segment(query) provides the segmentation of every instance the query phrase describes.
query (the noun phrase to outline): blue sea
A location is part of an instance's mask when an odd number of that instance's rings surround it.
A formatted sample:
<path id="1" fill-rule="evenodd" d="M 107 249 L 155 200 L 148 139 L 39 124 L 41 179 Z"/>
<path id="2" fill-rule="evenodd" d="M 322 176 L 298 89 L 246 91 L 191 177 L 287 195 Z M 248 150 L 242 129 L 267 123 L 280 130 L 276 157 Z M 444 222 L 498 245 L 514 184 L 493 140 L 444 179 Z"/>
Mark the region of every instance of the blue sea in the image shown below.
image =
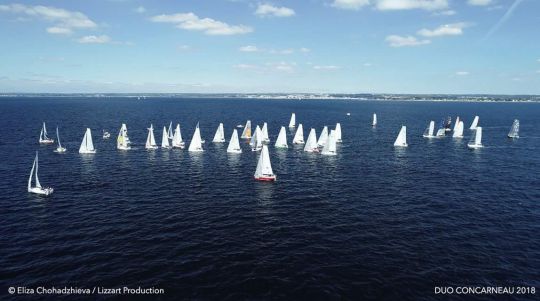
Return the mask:
<path id="1" fill-rule="evenodd" d="M 325 100 L 288 100 L 185 98 L 166 98 L 18 97 L 0 98 L 0 300 L 443 300 L 537 300 L 539 293 L 524 295 L 442 295 L 435 292 L 436 287 L 491 286 L 540 288 L 540 103 L 491 103 Z M 224 123 L 227 142 L 235 126 L 250 119 L 253 125 L 268 122 L 270 138 L 274 142 L 281 126 L 287 126 L 292 111 L 304 128 L 305 139 L 312 126 L 319 134 L 325 124 L 332 128 L 340 121 L 344 140 L 338 144 L 337 157 L 306 153 L 300 145 L 281 150 L 270 147 L 270 158 L 278 182 L 264 183 L 253 180 L 258 155 L 242 140 L 243 154 L 227 154 L 227 145 L 210 142 L 219 123 Z M 153 123 L 159 144 L 162 128 L 171 122 L 180 124 L 187 146 L 198 121 L 205 144 L 203 153 L 190 153 L 185 149 L 147 151 L 144 147 L 148 127 Z M 116 287 L 163 288 L 163 295 L 9 295 L 8 287 Z M 424 139 L 421 135 L 431 119 L 437 122 L 449 115 L 465 121 L 465 138 Z M 40 183 L 54 187 L 54 194 L 46 198 L 28 194 L 25 188 L 36 150 L 40 155 Z M 54 154 L 55 145 L 38 145 L 41 123 L 46 121 L 50 137 L 58 126 L 67 154 Z M 485 148 L 474 150 L 466 148 L 472 133 L 468 128 L 474 116 L 479 114 Z M 86 127 L 91 128 L 97 153 L 91 156 L 77 153 Z M 117 151 L 115 141 L 121 124 L 126 122 L 133 150 Z M 408 148 L 394 148 L 393 143 L 402 124 L 407 126 Z M 521 122 L 520 138 L 512 140 L 506 137 L 514 118 Z M 371 113 L 377 113 L 379 124 L 373 129 L 371 125 Z M 101 138 L 103 128 L 111 133 L 109 141 Z M 287 129 L 289 144 L 295 133 Z"/>

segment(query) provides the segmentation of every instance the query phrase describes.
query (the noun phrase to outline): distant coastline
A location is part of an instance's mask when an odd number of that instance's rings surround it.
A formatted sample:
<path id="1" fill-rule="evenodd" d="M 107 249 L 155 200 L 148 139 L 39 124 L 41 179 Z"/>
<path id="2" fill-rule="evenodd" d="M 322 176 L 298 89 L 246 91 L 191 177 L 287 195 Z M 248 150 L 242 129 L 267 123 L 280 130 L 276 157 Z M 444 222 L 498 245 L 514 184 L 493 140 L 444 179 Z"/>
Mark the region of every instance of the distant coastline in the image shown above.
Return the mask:
<path id="1" fill-rule="evenodd" d="M 385 93 L 377 94 L 317 93 L 2 93 L 0 98 L 27 97 L 76 97 L 107 98 L 133 98 L 139 100 L 145 100 L 153 98 L 200 98 L 247 99 L 265 99 L 288 100 L 347 100 L 370 101 L 417 101 L 462 102 L 540 102 L 540 95 L 500 95 L 478 94 L 389 94 Z"/>

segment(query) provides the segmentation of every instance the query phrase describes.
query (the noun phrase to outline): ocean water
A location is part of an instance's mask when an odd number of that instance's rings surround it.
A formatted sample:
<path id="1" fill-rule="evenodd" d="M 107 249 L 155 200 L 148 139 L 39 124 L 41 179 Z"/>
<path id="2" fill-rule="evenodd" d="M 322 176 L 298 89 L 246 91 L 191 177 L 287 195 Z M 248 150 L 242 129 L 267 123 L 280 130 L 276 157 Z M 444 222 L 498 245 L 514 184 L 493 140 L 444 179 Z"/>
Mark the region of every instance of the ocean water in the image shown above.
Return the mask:
<path id="1" fill-rule="evenodd" d="M 23 98 L 0 99 L 0 300 L 27 300 L 19 296 L 6 294 L 9 286 L 136 287 L 163 288 L 165 295 L 121 297 L 125 299 L 154 300 L 263 300 L 268 299 L 301 300 L 434 300 L 443 297 L 434 293 L 434 286 L 534 286 L 540 289 L 540 103 L 458 103 L 322 100 L 179 99 L 149 98 L 143 101 L 124 98 Z M 261 183 L 253 180 L 258 154 L 251 151 L 242 140 L 243 154 L 226 154 L 227 145 L 210 142 L 220 121 L 224 123 L 227 141 L 234 127 L 250 119 L 253 125 L 268 122 L 271 141 L 275 141 L 281 125 L 287 126 L 291 112 L 295 112 L 307 140 L 308 129 L 342 124 L 343 140 L 335 157 L 304 153 L 302 147 L 292 146 L 286 150 L 269 149 L 277 183 Z M 144 150 L 147 128 L 153 122 L 158 145 L 161 139 L 161 129 L 170 122 L 180 123 L 184 140 L 189 141 L 199 121 L 206 152 L 194 154 L 184 150 Z M 461 117 L 465 122 L 465 139 L 425 139 L 421 136 L 430 119 L 438 122 L 448 115 Z M 56 193 L 47 198 L 27 194 L 26 186 L 35 151 L 40 151 L 40 182 L 54 187 Z M 42 120 L 46 122 L 51 137 L 57 124 L 67 154 L 53 154 L 54 146 L 39 146 L 38 138 Z M 471 134 L 468 128 L 474 115 L 479 115 L 485 148 L 471 151 L 466 146 Z M 122 122 L 126 123 L 134 148 L 128 152 L 115 149 L 115 138 Z M 91 127 L 97 155 L 81 155 L 77 152 L 86 127 Z M 409 148 L 397 149 L 392 146 L 402 123 L 407 126 Z M 506 135 L 515 117 L 521 120 L 521 139 L 509 140 Z M 453 300 L 491 299 L 495 296 L 453 295 Z M 536 299 L 539 294 L 503 296 L 504 300 Z M 81 296 L 39 296 L 51 300 L 81 300 Z M 371 128 L 371 113 L 378 113 L 379 125 Z M 109 130 L 111 140 L 101 140 L 101 129 Z M 110 299 L 115 297 L 92 295 L 91 300 Z M 294 133 L 287 129 L 289 144 Z"/>

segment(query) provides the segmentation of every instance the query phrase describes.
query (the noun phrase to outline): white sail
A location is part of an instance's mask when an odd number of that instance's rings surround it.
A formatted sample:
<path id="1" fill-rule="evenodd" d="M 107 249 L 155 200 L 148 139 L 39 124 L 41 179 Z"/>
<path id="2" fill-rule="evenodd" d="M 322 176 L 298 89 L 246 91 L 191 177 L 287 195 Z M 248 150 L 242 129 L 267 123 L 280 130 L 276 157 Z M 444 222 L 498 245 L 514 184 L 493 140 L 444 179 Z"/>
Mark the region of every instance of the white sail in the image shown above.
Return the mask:
<path id="1" fill-rule="evenodd" d="M 240 147 L 238 135 L 238 133 L 236 129 L 234 129 L 228 146 L 227 151 L 229 153 L 241 153 L 242 151 Z"/>
<path id="2" fill-rule="evenodd" d="M 323 155 L 336 155 L 336 141 L 337 143 L 336 135 L 336 131 L 332 129 L 329 135 L 327 143 L 325 144 L 321 153 Z"/>
<path id="3" fill-rule="evenodd" d="M 92 154 L 96 152 L 96 151 L 94 147 L 90 128 L 87 128 L 81 144 L 80 146 L 79 153 L 86 154 Z"/>
<path id="4" fill-rule="evenodd" d="M 54 143 L 54 139 L 49 138 L 47 134 L 47 131 L 46 126 L 44 121 L 43 124 L 40 134 L 39 143 L 47 144 Z"/>
<path id="5" fill-rule="evenodd" d="M 262 149 L 263 143 L 263 138 L 262 130 L 257 126 L 254 134 L 250 142 L 250 146 L 252 147 L 252 151 L 258 151 Z"/>
<path id="6" fill-rule="evenodd" d="M 408 146 L 406 140 L 406 126 L 402 126 L 397 138 L 396 139 L 394 145 L 395 146 L 406 147 Z"/>
<path id="7" fill-rule="evenodd" d="M 328 139 L 328 127 L 326 126 L 325 125 L 320 135 L 318 140 L 317 141 L 317 145 L 320 147 L 324 146 L 326 143 Z"/>
<path id="8" fill-rule="evenodd" d="M 281 128 L 275 144 L 275 147 L 278 148 L 288 148 L 288 146 L 286 136 L 286 131 L 284 126 L 281 127 Z"/>
<path id="9" fill-rule="evenodd" d="M 342 141 L 342 134 L 341 127 L 340 123 L 337 123 L 335 129 L 335 142 L 341 143 Z"/>
<path id="10" fill-rule="evenodd" d="M 126 124 L 123 123 L 119 132 L 117 139 L 117 149 L 123 150 L 127 150 L 131 149 L 130 142 L 127 131 L 127 127 Z"/>
<path id="11" fill-rule="evenodd" d="M 454 128 L 453 133 L 453 138 L 461 138 L 463 137 L 464 125 L 463 121 L 459 121 Z"/>
<path id="12" fill-rule="evenodd" d="M 213 139 L 213 142 L 219 143 L 226 142 L 225 137 L 223 123 L 220 123 L 216 131 L 215 135 Z"/>
<path id="13" fill-rule="evenodd" d="M 262 149 L 254 176 L 255 179 L 259 180 L 272 181 L 276 179 L 276 177 L 273 172 L 271 165 L 269 154 L 269 151 L 267 145 L 263 145 Z"/>
<path id="14" fill-rule="evenodd" d="M 268 127 L 266 122 L 265 121 L 261 130 L 262 132 L 262 142 L 266 143 L 270 142 L 268 131 Z"/>
<path id="15" fill-rule="evenodd" d="M 457 118 L 456 118 L 453 130 L 454 133 L 458 128 L 460 120 L 460 118 L 458 115 Z"/>
<path id="16" fill-rule="evenodd" d="M 313 128 L 311 129 L 305 144 L 304 151 L 309 152 L 316 152 L 318 151 L 317 144 L 316 132 Z"/>
<path id="17" fill-rule="evenodd" d="M 431 138 L 435 137 L 434 135 L 434 131 L 435 123 L 434 121 L 430 121 L 429 125 L 426 129 L 423 135 L 423 137 L 427 138 Z"/>
<path id="18" fill-rule="evenodd" d="M 445 128 L 439 128 L 436 135 L 438 137 L 444 137 L 446 135 L 446 131 Z"/>
<path id="19" fill-rule="evenodd" d="M 473 130 L 477 128 L 479 121 L 479 116 L 475 116 L 475 117 L 469 129 L 472 129 Z"/>
<path id="20" fill-rule="evenodd" d="M 62 147 L 59 135 L 59 131 L 57 126 L 56 129 L 56 133 L 58 145 L 56 149 L 53 151 L 57 153 L 62 153 L 66 152 L 66 148 Z"/>
<path id="21" fill-rule="evenodd" d="M 252 135 L 251 130 L 251 121 L 249 120 L 248 119 L 243 130 L 241 137 L 243 139 L 247 139 L 251 138 Z"/>
<path id="22" fill-rule="evenodd" d="M 470 142 L 468 143 L 468 147 L 471 148 L 479 148 L 483 147 L 481 140 L 482 138 L 482 127 L 480 127 L 478 126 L 475 131 L 474 135 Z"/>
<path id="23" fill-rule="evenodd" d="M 295 113 L 292 113 L 289 124 L 289 128 L 294 128 L 296 124 L 296 120 Z"/>
<path id="24" fill-rule="evenodd" d="M 49 187 L 47 188 L 43 188 L 39 182 L 38 173 L 39 165 L 38 154 L 36 151 L 36 156 L 34 160 L 30 175 L 28 181 L 27 190 L 28 192 L 47 196 L 53 193 L 54 189 Z M 32 177 L 35 176 L 35 187 L 32 187 Z"/>
<path id="25" fill-rule="evenodd" d="M 372 126 L 376 126 L 377 124 L 377 115 L 378 114 L 374 113 L 373 114 Z"/>
<path id="26" fill-rule="evenodd" d="M 166 127 L 164 125 L 163 129 L 162 136 L 161 148 L 165 148 L 167 149 L 171 148 L 169 141 L 168 131 Z"/>
<path id="27" fill-rule="evenodd" d="M 520 127 L 519 120 L 517 119 L 515 119 L 509 132 L 508 135 L 509 138 L 519 138 L 519 125 Z"/>
<path id="28" fill-rule="evenodd" d="M 257 125 L 254 132 L 252 136 L 251 135 L 250 143 L 249 143 L 252 148 L 256 146 L 257 145 L 257 141 L 258 137 L 257 137 L 261 131 L 258 125 Z"/>
<path id="29" fill-rule="evenodd" d="M 184 142 L 183 142 L 181 133 L 180 126 L 178 123 L 175 129 L 172 141 L 172 146 L 178 148 L 184 148 Z"/>
<path id="30" fill-rule="evenodd" d="M 167 131 L 168 139 L 173 139 L 174 135 L 173 136 L 172 124 L 172 120 L 170 123 Z"/>
<path id="31" fill-rule="evenodd" d="M 189 146 L 188 151 L 195 152 L 202 152 L 203 150 L 202 145 L 202 141 L 200 133 L 199 124 L 197 124 L 196 128 Z"/>
<path id="32" fill-rule="evenodd" d="M 33 162 L 33 163 L 30 175 L 29 175 L 27 188 L 28 192 L 31 192 L 31 188 L 32 176 L 33 176 L 36 164 L 37 157 L 37 153 L 36 151 L 36 156 Z"/>
<path id="33" fill-rule="evenodd" d="M 293 139 L 293 144 L 302 144 L 304 143 L 303 126 L 301 123 L 298 126 L 297 130 Z"/>
<path id="34" fill-rule="evenodd" d="M 155 141 L 154 130 L 152 123 L 149 129 L 148 127 L 148 134 L 147 139 L 145 144 L 145 148 L 148 149 L 157 149 L 157 146 Z"/>

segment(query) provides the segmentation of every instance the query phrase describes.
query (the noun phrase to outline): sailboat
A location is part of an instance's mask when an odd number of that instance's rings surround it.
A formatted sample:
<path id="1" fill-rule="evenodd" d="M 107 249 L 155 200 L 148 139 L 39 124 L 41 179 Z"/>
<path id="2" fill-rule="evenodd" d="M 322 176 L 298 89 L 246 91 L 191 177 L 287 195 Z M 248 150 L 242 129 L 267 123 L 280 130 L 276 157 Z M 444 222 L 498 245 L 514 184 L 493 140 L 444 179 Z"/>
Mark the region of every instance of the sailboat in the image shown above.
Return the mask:
<path id="1" fill-rule="evenodd" d="M 227 151 L 229 153 L 242 153 L 239 142 L 238 133 L 236 129 L 234 129 L 228 146 Z"/>
<path id="2" fill-rule="evenodd" d="M 202 152 L 203 150 L 202 145 L 202 141 L 200 133 L 199 124 L 198 122 L 192 138 L 189 146 L 188 151 L 193 152 Z"/>
<path id="3" fill-rule="evenodd" d="M 288 148 L 288 146 L 286 136 L 286 131 L 284 126 L 281 127 L 281 128 L 275 144 L 275 147 L 278 148 Z"/>
<path id="4" fill-rule="evenodd" d="M 317 144 L 316 132 L 314 128 L 312 128 L 308 136 L 304 149 L 304 151 L 309 152 L 319 152 L 319 150 Z"/>
<path id="5" fill-rule="evenodd" d="M 453 133 L 453 138 L 463 138 L 464 125 L 463 121 L 459 121 L 454 128 Z"/>
<path id="6" fill-rule="evenodd" d="M 336 155 L 336 141 L 337 143 L 336 134 L 336 130 L 331 130 L 330 134 L 329 135 L 327 143 L 324 146 L 321 153 L 323 155 Z"/>
<path id="7" fill-rule="evenodd" d="M 213 142 L 217 143 L 221 143 L 226 142 L 225 138 L 224 131 L 223 123 L 220 123 L 216 131 L 215 135 L 213 139 Z"/>
<path id="8" fill-rule="evenodd" d="M 43 124 L 40 134 L 39 143 L 42 144 L 50 144 L 54 143 L 54 139 L 49 138 L 47 135 L 47 131 L 46 126 L 44 121 Z"/>
<path id="9" fill-rule="evenodd" d="M 172 147 L 175 148 L 179 148 L 183 149 L 185 147 L 185 143 L 183 142 L 181 133 L 180 126 L 178 123 L 175 129 L 172 141 Z"/>
<path id="10" fill-rule="evenodd" d="M 295 128 L 296 122 L 296 120 L 295 113 L 292 113 L 289 124 L 289 128 Z"/>
<path id="11" fill-rule="evenodd" d="M 448 116 L 445 123 L 444 128 L 446 132 L 450 132 L 452 130 L 451 126 L 452 122 L 452 120 L 451 116 Z"/>
<path id="12" fill-rule="evenodd" d="M 394 146 L 403 147 L 407 147 L 408 145 L 406 141 L 406 126 L 402 126 L 397 138 L 396 139 L 394 143 Z"/>
<path id="13" fill-rule="evenodd" d="M 317 142 L 318 147 L 323 147 L 326 143 L 328 139 L 328 127 L 326 126 L 325 125 L 321 133 Z"/>
<path id="14" fill-rule="evenodd" d="M 252 134 L 251 133 L 251 121 L 249 120 L 248 119 L 243 130 L 241 137 L 243 139 L 247 139 L 251 138 Z"/>
<path id="15" fill-rule="evenodd" d="M 38 174 L 39 163 L 38 162 L 38 152 L 36 152 L 35 160 L 34 160 L 30 175 L 28 181 L 27 191 L 31 193 L 48 196 L 49 195 L 53 193 L 54 189 L 51 187 L 42 187 L 39 181 Z M 32 178 L 34 174 L 34 169 L 35 171 L 35 187 L 32 187 Z"/>
<path id="16" fill-rule="evenodd" d="M 435 122 L 434 121 L 430 121 L 429 125 L 424 132 L 423 137 L 426 138 L 434 138 L 434 126 Z"/>
<path id="17" fill-rule="evenodd" d="M 154 129 L 152 123 L 149 129 L 148 127 L 148 134 L 145 146 L 146 149 L 157 149 L 158 147 L 156 144 L 155 138 L 154 135 Z"/>
<path id="18" fill-rule="evenodd" d="M 304 144 L 303 126 L 301 123 L 298 126 L 298 127 L 292 142 L 294 144 Z"/>
<path id="19" fill-rule="evenodd" d="M 455 132 L 458 127 L 460 121 L 460 117 L 458 116 L 457 115 L 455 122 L 454 127 L 452 131 Z"/>
<path id="20" fill-rule="evenodd" d="M 270 142 L 268 131 L 268 127 L 266 122 L 265 121 L 261 130 L 262 134 L 262 142 L 266 144 Z"/>
<path id="21" fill-rule="evenodd" d="M 481 142 L 482 136 L 482 127 L 476 127 L 475 134 L 474 134 L 472 139 L 471 140 L 468 144 L 468 147 L 472 149 L 480 148 L 484 147 L 483 146 Z"/>
<path id="22" fill-rule="evenodd" d="M 58 127 L 56 127 L 56 131 L 58 146 L 54 151 L 54 152 L 58 153 L 62 153 L 66 152 L 66 148 L 62 147 L 60 140 L 59 134 Z"/>
<path id="23" fill-rule="evenodd" d="M 174 133 L 173 135 L 172 124 L 172 120 L 170 123 L 167 131 L 168 139 L 173 139 Z"/>
<path id="24" fill-rule="evenodd" d="M 127 131 L 127 127 L 126 124 L 123 123 L 119 132 L 117 139 L 117 149 L 122 150 L 129 150 L 131 149 L 130 142 Z"/>
<path id="25" fill-rule="evenodd" d="M 374 113 L 373 114 L 372 126 L 375 127 L 377 124 L 377 115 L 378 114 Z"/>
<path id="26" fill-rule="evenodd" d="M 436 137 L 441 138 L 441 137 L 445 137 L 446 133 L 446 124 L 444 119 L 443 119 L 440 124 L 438 131 L 437 129 Z"/>
<path id="27" fill-rule="evenodd" d="M 110 134 L 108 131 L 102 130 L 102 137 L 105 141 L 105 139 L 109 139 L 111 135 Z"/>
<path id="28" fill-rule="evenodd" d="M 261 181 L 276 181 L 276 176 L 273 172 L 271 165 L 268 148 L 267 145 L 262 145 L 262 149 L 254 176 L 255 179 Z"/>
<path id="29" fill-rule="evenodd" d="M 95 148 L 94 147 L 90 128 L 87 128 L 84 136 L 79 149 L 79 153 L 84 154 L 95 154 L 96 152 Z"/>
<path id="30" fill-rule="evenodd" d="M 335 129 L 335 142 L 341 143 L 342 141 L 342 134 L 341 127 L 340 123 L 337 123 Z"/>
<path id="31" fill-rule="evenodd" d="M 261 150 L 263 145 L 262 136 L 262 131 L 258 125 L 257 124 L 255 131 L 255 132 L 251 138 L 250 145 L 252 147 L 252 151 L 257 151 Z"/>
<path id="32" fill-rule="evenodd" d="M 168 149 L 172 148 L 169 142 L 168 130 L 164 125 L 163 130 L 162 137 L 161 148 L 164 149 Z"/>
<path id="33" fill-rule="evenodd" d="M 473 130 L 477 128 L 479 121 L 479 116 L 475 116 L 473 121 L 469 129 Z"/>
<path id="34" fill-rule="evenodd" d="M 517 119 L 515 119 L 513 123 L 509 133 L 508 132 L 508 137 L 511 138 L 519 138 L 519 120 Z"/>

